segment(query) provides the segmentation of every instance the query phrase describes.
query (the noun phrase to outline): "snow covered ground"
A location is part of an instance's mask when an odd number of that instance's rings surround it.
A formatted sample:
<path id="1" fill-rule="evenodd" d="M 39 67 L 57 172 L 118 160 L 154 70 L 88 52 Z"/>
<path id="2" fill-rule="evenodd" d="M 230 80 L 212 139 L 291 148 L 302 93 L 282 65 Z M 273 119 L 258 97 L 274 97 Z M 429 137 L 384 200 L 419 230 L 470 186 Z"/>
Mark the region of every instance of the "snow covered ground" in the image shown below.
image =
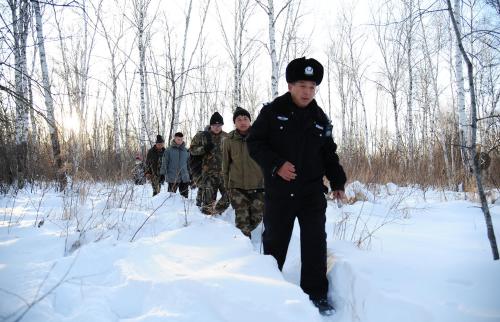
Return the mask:
<path id="1" fill-rule="evenodd" d="M 394 185 L 379 186 L 369 192 L 361 183 L 350 184 L 348 193 L 367 200 L 340 207 L 330 200 L 327 212 L 328 249 L 334 264 L 329 272 L 330 296 L 337 309 L 336 315 L 328 318 L 319 315 L 299 286 L 300 259 L 299 228 L 296 224 L 283 272 L 278 271 L 274 258 L 260 254 L 260 226 L 254 232 L 252 243 L 234 227 L 234 213 L 232 209 L 215 218 L 202 215 L 190 200 L 186 201 L 178 195 L 162 192 L 152 199 L 150 186 L 89 184 L 81 183 L 63 196 L 48 187 L 22 191 L 15 196 L 0 196 L 0 317 L 5 321 L 150 321 L 235 321 L 264 322 L 268 321 L 409 322 L 417 321 L 484 322 L 500 321 L 500 262 L 492 259 L 482 214 L 476 203 L 465 201 L 463 193 L 427 191 L 415 188 L 401 188 Z M 497 202 L 491 209 L 497 236 L 500 240 L 500 210 Z"/>

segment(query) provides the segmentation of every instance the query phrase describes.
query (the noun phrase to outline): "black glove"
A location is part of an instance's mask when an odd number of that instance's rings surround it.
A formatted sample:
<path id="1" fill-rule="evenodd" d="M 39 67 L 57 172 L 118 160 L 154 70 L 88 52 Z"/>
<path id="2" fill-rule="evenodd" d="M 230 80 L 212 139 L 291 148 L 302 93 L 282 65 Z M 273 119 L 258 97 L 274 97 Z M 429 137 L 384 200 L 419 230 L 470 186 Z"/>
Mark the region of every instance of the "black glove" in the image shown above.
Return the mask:
<path id="1" fill-rule="evenodd" d="M 207 153 L 212 151 L 215 146 L 213 142 L 210 142 L 204 145 L 205 152 L 207 152 Z"/>
<path id="2" fill-rule="evenodd" d="M 165 181 L 165 175 L 160 175 L 160 179 L 159 183 L 162 185 Z"/>

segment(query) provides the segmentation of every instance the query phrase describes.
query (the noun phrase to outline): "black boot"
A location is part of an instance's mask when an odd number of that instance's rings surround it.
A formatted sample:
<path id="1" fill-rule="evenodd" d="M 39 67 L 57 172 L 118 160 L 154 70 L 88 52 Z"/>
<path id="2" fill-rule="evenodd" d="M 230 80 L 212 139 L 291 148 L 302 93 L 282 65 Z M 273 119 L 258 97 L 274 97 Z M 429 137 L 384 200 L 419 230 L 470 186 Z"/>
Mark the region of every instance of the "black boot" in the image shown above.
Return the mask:
<path id="1" fill-rule="evenodd" d="M 311 300 L 313 303 L 318 309 L 320 314 L 326 316 L 330 316 L 334 314 L 335 313 L 335 309 L 333 307 L 328 301 L 326 298 L 323 298 L 319 299 L 311 299 Z"/>

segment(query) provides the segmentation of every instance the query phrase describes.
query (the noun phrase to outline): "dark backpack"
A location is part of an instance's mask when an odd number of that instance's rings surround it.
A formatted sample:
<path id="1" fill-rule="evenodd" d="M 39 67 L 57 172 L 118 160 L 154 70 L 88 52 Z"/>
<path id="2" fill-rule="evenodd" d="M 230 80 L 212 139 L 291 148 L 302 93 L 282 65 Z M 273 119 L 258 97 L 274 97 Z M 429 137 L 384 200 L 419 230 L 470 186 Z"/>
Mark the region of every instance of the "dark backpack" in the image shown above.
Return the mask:
<path id="1" fill-rule="evenodd" d="M 188 161 L 189 171 L 190 177 L 195 184 L 198 185 L 200 178 L 201 180 L 202 170 L 202 165 L 204 154 L 202 155 L 192 155 L 190 152 Z M 207 144 L 212 142 L 212 138 L 209 132 L 207 131 L 202 131 L 204 134 L 207 140 Z"/>

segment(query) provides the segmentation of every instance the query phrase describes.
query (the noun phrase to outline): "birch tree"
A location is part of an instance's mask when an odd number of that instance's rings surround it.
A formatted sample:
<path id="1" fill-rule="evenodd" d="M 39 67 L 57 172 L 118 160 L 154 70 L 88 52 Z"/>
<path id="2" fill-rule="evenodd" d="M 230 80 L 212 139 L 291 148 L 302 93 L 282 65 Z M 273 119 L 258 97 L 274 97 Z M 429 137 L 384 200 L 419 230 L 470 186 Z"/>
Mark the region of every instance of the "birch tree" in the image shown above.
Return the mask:
<path id="1" fill-rule="evenodd" d="M 133 19 L 137 34 L 137 40 L 139 59 L 139 69 L 140 91 L 140 99 L 139 144 L 140 145 L 142 154 L 145 155 L 146 151 L 146 143 L 148 142 L 147 133 L 147 110 L 150 106 L 146 106 L 146 84 L 147 80 L 146 69 L 146 49 L 145 45 L 147 36 L 147 31 L 150 26 L 150 22 L 147 21 L 148 10 L 151 0 L 134 0 L 133 5 Z"/>
<path id="2" fill-rule="evenodd" d="M 37 44 L 39 52 L 40 63 L 42 75 L 42 81 L 44 93 L 45 103 L 47 111 L 47 118 L 52 148 L 52 152 L 56 168 L 56 173 L 58 174 L 59 188 L 62 192 L 65 188 L 67 183 L 66 175 L 64 170 L 59 139 L 59 130 L 55 119 L 54 108 L 54 102 L 52 97 L 51 84 L 49 77 L 44 40 L 42 18 L 39 1 L 37 0 L 33 0 L 32 4 L 34 11 L 36 24 L 37 38 Z"/>
<path id="3" fill-rule="evenodd" d="M 298 26 L 301 1 L 291 0 L 287 0 L 276 12 L 274 0 L 267 0 L 267 4 L 262 0 L 255 0 L 257 4 L 261 7 L 267 16 L 268 24 L 268 34 L 269 40 L 266 46 L 271 62 L 271 94 L 273 99 L 279 95 L 279 80 L 283 66 L 289 58 L 296 58 L 295 56 L 304 54 L 305 50 L 298 50 L 295 48 L 293 57 L 289 57 L 291 42 L 296 39 Z M 279 18 L 284 13 L 283 26 L 278 34 L 277 25 Z M 277 42 L 276 35 L 281 35 L 281 39 Z"/>
<path id="4" fill-rule="evenodd" d="M 172 136 L 177 130 L 179 123 L 180 110 L 181 106 L 182 98 L 185 87 L 185 83 L 187 78 L 185 74 L 186 49 L 191 17 L 192 8 L 192 4 L 193 0 L 189 0 L 188 8 L 185 17 L 183 41 L 181 52 L 181 60 L 179 84 L 178 93 L 178 98 L 176 95 L 173 100 L 176 104 L 175 108 L 172 112 L 172 120 L 170 128 L 169 140 L 174 137 Z"/>
<path id="5" fill-rule="evenodd" d="M 342 146 L 346 146 L 353 147 L 350 141 L 350 134 L 348 130 L 349 123 L 348 114 L 348 108 L 349 96 L 351 87 L 348 66 L 347 50 L 345 44 L 346 43 L 345 38 L 347 34 L 347 26 L 344 22 L 343 18 L 340 14 L 337 18 L 339 22 L 338 28 L 336 28 L 336 33 L 330 37 L 332 37 L 330 45 L 327 52 L 328 62 L 327 66 L 332 66 L 328 74 L 329 76 L 332 75 L 336 87 L 338 102 L 340 106 L 341 124 L 341 138 Z"/>
<path id="6" fill-rule="evenodd" d="M 222 35 L 226 50 L 231 60 L 233 71 L 233 79 L 232 108 L 234 109 L 239 106 L 241 107 L 243 102 L 242 85 L 246 70 L 255 59 L 257 55 L 251 52 L 254 46 L 255 42 L 251 37 L 247 36 L 248 23 L 254 11 L 254 5 L 252 0 L 234 0 L 234 9 L 231 13 L 233 17 L 232 22 L 232 28 L 229 28 L 224 25 L 224 21 L 228 19 L 223 18 L 224 14 L 221 14 L 219 5 L 216 6 L 219 23 L 221 29 Z M 232 34 L 229 32 L 232 29 Z"/>
<path id="7" fill-rule="evenodd" d="M 76 116 L 78 120 L 78 129 L 71 129 L 71 139 L 73 142 L 73 153 L 71 153 L 71 162 L 73 169 L 73 173 L 77 173 L 81 163 L 87 129 L 88 111 L 89 107 L 88 100 L 88 86 L 91 61 L 97 32 L 97 28 L 89 29 L 89 13 L 86 0 L 82 0 L 77 12 L 80 19 L 75 21 L 81 22 L 79 37 L 68 37 L 63 31 L 65 21 L 63 15 L 59 16 L 60 12 L 57 11 L 56 6 L 52 6 L 53 10 L 55 23 L 58 34 L 59 49 L 61 54 L 61 58 L 62 70 L 58 71 L 66 89 L 69 111 L 65 110 L 64 113 L 69 113 L 71 118 Z M 94 11 L 97 17 L 98 17 L 102 11 L 98 8 Z M 62 12 L 70 9 L 63 7 Z M 69 39 L 69 43 L 64 40 Z"/>
<path id="8" fill-rule="evenodd" d="M 102 16 L 98 16 L 98 22 L 100 23 L 102 31 L 110 56 L 110 68 L 111 88 L 113 112 L 113 130 L 115 159 L 120 160 L 121 144 L 119 113 L 118 94 L 118 81 L 121 74 L 124 70 L 126 66 L 124 62 L 120 64 L 117 57 L 120 50 L 120 42 L 125 34 L 123 19 L 115 17 L 113 19 L 117 28 L 117 34 L 113 36 L 111 32 L 104 22 Z M 99 8 L 102 4 L 102 0 L 101 0 L 98 6 Z M 115 6 L 117 6 L 118 2 L 115 2 Z"/>
<path id="9" fill-rule="evenodd" d="M 414 88 L 414 75 L 413 68 L 414 62 L 413 51 L 413 34 L 415 30 L 414 25 L 414 4 L 413 0 L 406 0 L 404 3 L 404 8 L 407 17 L 404 22 L 406 31 L 406 57 L 408 78 L 407 79 L 408 86 L 407 101 L 407 126 L 408 142 L 409 160 L 409 164 L 414 164 L 415 157 L 414 146 L 413 102 Z"/>
<path id="10" fill-rule="evenodd" d="M 393 22 L 397 20 L 394 16 L 395 12 L 395 8 L 391 6 L 387 2 L 387 7 L 383 10 L 379 12 L 379 18 L 374 16 L 376 35 L 376 41 L 382 57 L 382 67 L 380 73 L 382 79 L 376 84 L 389 95 L 394 116 L 394 126 L 396 134 L 396 150 L 401 153 L 403 142 L 400 127 L 400 118 L 399 120 L 401 93 L 403 76 L 404 56 L 405 51 L 404 44 L 404 29 L 398 24 Z"/>
<path id="11" fill-rule="evenodd" d="M 16 174 L 18 181 L 18 187 L 23 188 L 26 174 L 28 147 L 29 115 L 28 79 L 27 60 L 27 53 L 26 53 L 30 19 L 29 12 L 29 0 L 8 0 L 7 2 L 11 11 L 13 44 L 15 77 L 15 92 L 16 118 L 15 127 L 16 149 L 17 167 Z"/>
<path id="12" fill-rule="evenodd" d="M 447 130 L 442 126 L 437 126 L 437 118 L 439 117 L 442 123 L 446 121 L 445 117 L 441 110 L 440 99 L 442 92 L 438 83 L 438 79 L 440 62 L 440 53 L 444 43 L 443 35 L 442 14 L 432 17 L 434 20 L 434 37 L 428 34 L 424 22 L 424 15 L 418 15 L 421 33 L 422 52 L 424 61 L 422 65 L 425 70 L 425 75 L 423 75 L 422 86 L 428 86 L 430 89 L 425 100 L 428 104 L 428 111 L 424 111 L 424 125 L 428 119 L 429 127 L 429 135 L 431 140 L 435 138 L 440 144 L 445 165 L 445 169 L 448 186 L 452 187 L 452 179 L 454 171 L 454 166 L 449 157 L 451 151 L 447 148 L 451 145 L 447 141 Z M 432 174 L 434 169 L 434 155 L 432 147 L 428 152 L 429 154 L 429 174 Z M 425 138 L 426 133 L 423 125 L 422 134 L 422 141 L 424 145 L 432 146 L 431 142 L 427 141 Z M 422 5 L 420 0 L 418 0 L 418 4 L 419 11 L 422 10 Z M 435 56 L 435 61 L 432 60 Z M 428 112 L 428 117 L 425 116 Z"/>
<path id="13" fill-rule="evenodd" d="M 349 75 L 352 85 L 355 89 L 353 96 L 355 96 L 354 101 L 360 104 L 362 109 L 363 122 L 364 152 L 367 159 L 369 168 L 371 169 L 371 160 L 369 150 L 370 145 L 369 140 L 369 131 L 368 124 L 367 109 L 364 92 L 365 92 L 363 82 L 365 78 L 365 72 L 367 67 L 363 61 L 362 54 L 365 50 L 365 46 L 366 38 L 363 36 L 357 35 L 354 29 L 352 10 L 351 11 L 343 14 L 343 20 L 347 27 L 346 40 L 347 49 L 349 61 L 348 60 L 349 68 Z"/>
<path id="14" fill-rule="evenodd" d="M 173 56 L 174 52 L 170 49 L 170 76 L 172 80 L 175 80 L 175 84 L 173 89 L 175 93 L 172 97 L 172 110 L 170 126 L 169 139 L 172 139 L 180 124 L 179 121 L 181 113 L 182 102 L 187 94 L 185 93 L 188 77 L 192 70 L 199 68 L 194 65 L 194 58 L 202 40 L 202 36 L 211 2 L 211 0 L 207 0 L 201 7 L 200 18 L 200 26 L 193 47 L 188 55 L 187 45 L 190 26 L 192 6 L 192 0 L 189 0 L 188 8 L 185 15 L 183 39 L 180 57 L 181 62 L 179 71 L 173 64 L 174 62 Z M 173 77 L 174 74 L 179 76 Z"/>
<path id="15" fill-rule="evenodd" d="M 457 22 L 461 16 L 458 12 L 453 10 L 450 0 L 446 0 L 447 8 L 452 24 L 458 48 L 466 64 L 467 70 L 469 88 L 470 102 L 471 131 L 470 144 L 468 147 L 471 153 L 472 165 L 473 172 L 475 179 L 479 196 L 481 201 L 481 206 L 485 219 L 488 237 L 494 260 L 499 260 L 499 254 L 491 216 L 484 191 L 477 153 L 476 139 L 477 131 L 477 109 L 475 87 L 473 65 L 470 58 L 463 45 L 462 38 L 463 37 Z M 455 0 L 455 9 L 459 8 L 459 3 L 462 0 Z"/>
<path id="16" fill-rule="evenodd" d="M 457 100 L 457 110 L 459 126 L 459 141 L 463 164 L 465 169 L 469 169 L 470 165 L 468 151 L 466 147 L 469 141 L 468 132 L 468 126 L 469 122 L 466 111 L 465 102 L 465 89 L 463 71 L 463 60 L 461 51 L 459 47 L 459 40 L 455 38 L 456 44 L 454 53 L 455 71 L 455 81 Z M 461 1 L 455 0 L 453 10 L 458 17 L 461 17 Z M 456 20 L 456 28 L 461 35 L 461 18 Z"/>

